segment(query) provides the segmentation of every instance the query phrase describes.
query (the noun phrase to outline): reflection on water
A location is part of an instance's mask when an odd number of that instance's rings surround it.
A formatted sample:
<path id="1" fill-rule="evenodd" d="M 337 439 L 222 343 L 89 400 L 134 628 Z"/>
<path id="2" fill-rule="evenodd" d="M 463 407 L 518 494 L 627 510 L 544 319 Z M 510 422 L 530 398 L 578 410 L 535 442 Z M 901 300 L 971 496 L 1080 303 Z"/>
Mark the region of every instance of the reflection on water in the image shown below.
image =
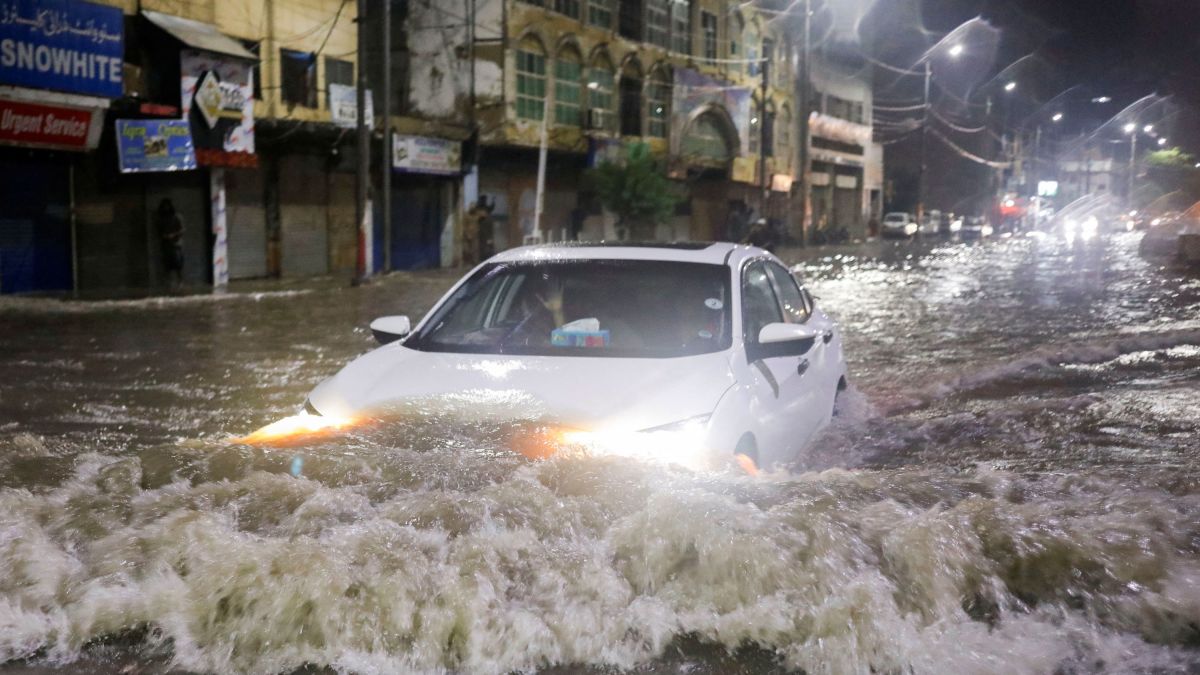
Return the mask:
<path id="1" fill-rule="evenodd" d="M 98 671 L 288 672 L 307 665 L 352 672 L 494 672 L 620 668 L 672 672 L 1170 672 L 1200 668 L 1200 475 L 1196 471 L 1200 440 L 1200 284 L 1137 258 L 1135 236 L 1066 245 L 1061 240 L 1014 238 L 974 245 L 885 245 L 796 257 L 798 269 L 825 307 L 844 323 L 854 385 L 834 424 L 791 472 L 705 474 L 617 457 L 565 456 L 531 464 L 506 448 L 516 423 L 504 416 L 415 406 L 391 423 L 368 426 L 286 447 L 233 444 L 230 439 L 297 411 L 309 388 L 372 344 L 365 322 L 376 314 L 420 313 L 452 282 L 455 274 L 399 275 L 365 287 L 273 296 L 87 305 L 12 300 L 0 313 L 0 659 L 12 673 L 73 666 Z"/>

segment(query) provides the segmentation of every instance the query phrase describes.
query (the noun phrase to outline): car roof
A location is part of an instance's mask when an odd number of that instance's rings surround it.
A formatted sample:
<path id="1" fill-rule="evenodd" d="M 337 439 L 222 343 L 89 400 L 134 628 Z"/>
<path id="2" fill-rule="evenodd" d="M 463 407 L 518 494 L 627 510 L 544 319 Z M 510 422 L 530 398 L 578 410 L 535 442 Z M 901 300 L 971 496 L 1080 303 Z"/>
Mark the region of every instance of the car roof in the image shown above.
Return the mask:
<path id="1" fill-rule="evenodd" d="M 735 264 L 748 257 L 768 255 L 766 251 L 755 247 L 724 242 L 570 242 L 525 246 L 504 251 L 491 258 L 488 262 L 525 262 L 567 260 L 641 260 L 689 262 L 726 265 Z"/>

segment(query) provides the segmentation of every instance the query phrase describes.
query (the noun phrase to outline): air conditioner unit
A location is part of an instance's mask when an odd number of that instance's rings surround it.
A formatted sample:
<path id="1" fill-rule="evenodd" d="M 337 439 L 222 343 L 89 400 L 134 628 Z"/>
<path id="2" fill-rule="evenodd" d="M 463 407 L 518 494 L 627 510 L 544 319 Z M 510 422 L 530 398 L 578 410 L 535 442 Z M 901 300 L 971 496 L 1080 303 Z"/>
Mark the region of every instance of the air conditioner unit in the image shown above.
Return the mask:
<path id="1" fill-rule="evenodd" d="M 587 118 L 587 127 L 591 130 L 607 130 L 611 129 L 612 111 L 604 108 L 589 108 Z"/>

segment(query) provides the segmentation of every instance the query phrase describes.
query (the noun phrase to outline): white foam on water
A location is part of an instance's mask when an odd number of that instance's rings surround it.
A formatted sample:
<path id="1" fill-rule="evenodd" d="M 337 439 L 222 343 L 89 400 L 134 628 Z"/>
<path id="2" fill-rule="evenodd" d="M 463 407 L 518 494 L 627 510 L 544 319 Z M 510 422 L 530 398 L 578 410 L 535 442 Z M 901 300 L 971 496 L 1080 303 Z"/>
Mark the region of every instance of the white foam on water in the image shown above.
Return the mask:
<path id="1" fill-rule="evenodd" d="M 533 464 L 517 463 L 473 487 L 436 486 L 409 475 L 477 469 L 454 452 L 404 453 L 408 474 L 379 458 L 396 450 L 359 445 L 336 456 L 309 458 L 303 477 L 250 469 L 216 481 L 197 475 L 148 489 L 140 460 L 92 454 L 79 457 L 72 478 L 45 491 L 0 490 L 0 662 L 32 657 L 71 664 L 93 640 L 114 637 L 167 650 L 175 667 L 201 672 L 282 673 L 309 664 L 362 673 L 419 672 L 507 673 L 566 663 L 633 668 L 652 661 L 682 635 L 733 649 L 750 644 L 774 652 L 786 666 L 812 672 L 1041 673 L 1085 663 L 1084 671 L 1128 672 L 1146 666 L 1187 665 L 1200 616 L 1200 565 L 1192 548 L 1200 532 L 1200 501 L 1083 478 L 1030 480 L 984 467 L 962 475 L 907 471 L 832 470 L 759 480 L 731 475 L 702 475 L 613 459 L 570 458 Z"/>

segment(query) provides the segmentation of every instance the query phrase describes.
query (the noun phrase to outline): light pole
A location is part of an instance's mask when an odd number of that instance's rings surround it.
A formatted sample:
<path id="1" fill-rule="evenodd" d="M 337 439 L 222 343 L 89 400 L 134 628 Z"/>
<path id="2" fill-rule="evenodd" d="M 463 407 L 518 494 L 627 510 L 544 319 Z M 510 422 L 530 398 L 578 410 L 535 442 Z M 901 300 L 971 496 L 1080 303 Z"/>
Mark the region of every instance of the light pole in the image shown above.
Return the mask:
<path id="1" fill-rule="evenodd" d="M 930 105 L 931 83 L 931 57 L 941 45 L 940 41 L 932 47 L 922 58 L 924 67 L 923 98 L 923 113 L 918 184 L 917 221 L 921 224 L 924 218 L 927 187 L 928 161 L 928 140 L 930 121 Z M 956 58 L 962 55 L 966 49 L 961 43 L 955 42 L 948 47 L 947 52 L 950 57 Z"/>

